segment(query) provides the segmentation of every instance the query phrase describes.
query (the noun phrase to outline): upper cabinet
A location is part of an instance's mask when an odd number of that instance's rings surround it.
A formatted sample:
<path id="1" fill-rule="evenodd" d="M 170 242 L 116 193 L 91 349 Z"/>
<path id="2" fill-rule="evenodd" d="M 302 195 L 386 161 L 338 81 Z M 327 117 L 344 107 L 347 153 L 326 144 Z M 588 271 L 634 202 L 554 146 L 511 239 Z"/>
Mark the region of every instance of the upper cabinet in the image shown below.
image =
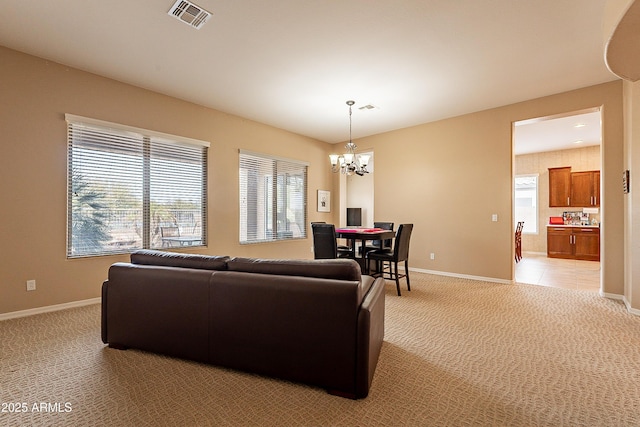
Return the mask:
<path id="1" fill-rule="evenodd" d="M 600 171 L 586 171 L 584 172 L 575 172 L 571 173 L 571 194 L 570 198 L 571 202 L 571 206 L 582 207 L 595 207 L 600 205 Z"/>
<path id="2" fill-rule="evenodd" d="M 600 171 L 571 172 L 571 167 L 549 168 L 549 207 L 600 207 Z"/>
<path id="3" fill-rule="evenodd" d="M 549 207 L 570 207 L 571 187 L 571 167 L 562 167 L 560 168 L 549 168 Z"/>

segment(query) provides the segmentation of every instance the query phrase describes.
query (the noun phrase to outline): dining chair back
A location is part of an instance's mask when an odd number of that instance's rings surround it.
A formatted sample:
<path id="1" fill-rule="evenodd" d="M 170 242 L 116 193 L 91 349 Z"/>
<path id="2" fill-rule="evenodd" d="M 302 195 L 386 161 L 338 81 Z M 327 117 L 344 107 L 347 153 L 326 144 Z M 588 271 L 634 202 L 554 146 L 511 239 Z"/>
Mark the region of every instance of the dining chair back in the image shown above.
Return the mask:
<path id="1" fill-rule="evenodd" d="M 376 261 L 376 272 L 372 275 L 387 278 L 385 279 L 395 280 L 398 296 L 402 296 L 400 288 L 399 279 L 405 276 L 408 290 L 410 292 L 410 283 L 408 263 L 410 240 L 413 228 L 413 224 L 400 224 L 396 233 L 395 241 L 393 246 L 393 250 L 381 250 L 371 251 L 366 254 L 367 261 L 365 266 L 369 266 L 369 261 Z M 398 262 L 404 262 L 404 274 L 400 274 L 398 270 Z M 389 263 L 389 270 L 385 272 L 384 265 L 385 261 Z"/>
<path id="2" fill-rule="evenodd" d="M 180 236 L 179 227 L 175 226 L 170 226 L 168 227 L 161 227 L 161 237 L 178 237 Z"/>
<path id="3" fill-rule="evenodd" d="M 392 239 L 385 239 L 384 241 L 378 240 L 373 240 L 362 249 L 365 253 L 369 251 L 375 250 L 386 249 L 392 249 Z M 385 230 L 394 230 L 394 222 L 374 222 L 374 228 L 379 228 Z"/>
<path id="4" fill-rule="evenodd" d="M 168 226 L 166 227 L 160 227 L 161 236 L 162 242 L 162 247 L 172 247 L 176 243 L 169 240 L 165 240 L 165 238 L 170 237 L 180 237 L 180 232 L 178 226 Z"/>
<path id="5" fill-rule="evenodd" d="M 401 224 L 398 229 L 396 236 L 396 239 L 394 247 L 394 257 L 396 262 L 403 261 L 408 261 L 409 251 L 410 239 L 412 232 L 413 224 Z"/>
<path id="6" fill-rule="evenodd" d="M 394 223 L 392 222 L 374 222 L 374 228 L 378 228 L 386 230 L 394 230 Z M 373 246 L 378 245 L 382 249 L 388 249 L 392 248 L 392 239 L 387 239 L 383 241 L 375 241 L 373 242 Z"/>
<path id="7" fill-rule="evenodd" d="M 515 262 L 517 263 L 521 260 L 522 256 L 522 232 L 524 223 L 525 222 L 521 221 L 517 223 L 515 234 Z"/>
<path id="8" fill-rule="evenodd" d="M 313 236 L 314 259 L 332 259 L 336 258 L 349 257 L 352 251 L 348 250 L 338 249 L 335 230 L 335 226 L 331 224 L 315 222 L 311 224 Z"/>

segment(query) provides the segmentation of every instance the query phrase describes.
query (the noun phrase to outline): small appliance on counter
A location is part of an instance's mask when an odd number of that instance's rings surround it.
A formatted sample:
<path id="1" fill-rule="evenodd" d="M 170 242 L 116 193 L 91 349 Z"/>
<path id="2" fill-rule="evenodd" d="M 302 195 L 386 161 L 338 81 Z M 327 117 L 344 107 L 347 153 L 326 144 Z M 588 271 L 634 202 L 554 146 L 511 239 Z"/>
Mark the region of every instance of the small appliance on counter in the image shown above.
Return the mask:
<path id="1" fill-rule="evenodd" d="M 566 211 L 560 216 L 551 216 L 549 219 L 549 225 L 572 225 L 579 226 L 598 225 L 598 221 L 595 216 L 591 218 L 589 213 L 581 211 Z"/>
<path id="2" fill-rule="evenodd" d="M 585 213 L 584 211 L 566 211 L 562 213 L 565 220 L 565 224 L 572 225 L 589 225 L 590 223 L 589 213 Z"/>
<path id="3" fill-rule="evenodd" d="M 549 223 L 551 225 L 565 225 L 563 217 L 559 217 L 559 216 L 556 217 L 552 216 L 551 218 L 550 216 Z"/>

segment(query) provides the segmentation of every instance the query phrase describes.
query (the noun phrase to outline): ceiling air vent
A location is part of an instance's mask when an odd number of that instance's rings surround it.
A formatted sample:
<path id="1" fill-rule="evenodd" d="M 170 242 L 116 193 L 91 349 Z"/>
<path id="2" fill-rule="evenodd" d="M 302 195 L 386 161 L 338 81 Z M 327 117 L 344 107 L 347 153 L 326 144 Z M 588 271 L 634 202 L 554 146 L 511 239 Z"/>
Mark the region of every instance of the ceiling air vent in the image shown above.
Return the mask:
<path id="1" fill-rule="evenodd" d="M 211 15 L 211 13 L 196 5 L 190 2 L 182 0 L 177 0 L 168 13 L 168 14 L 197 29 L 201 28 Z"/>
<path id="2" fill-rule="evenodd" d="M 369 104 L 367 105 L 366 105 L 359 107 L 359 110 L 366 110 L 377 109 L 377 107 L 373 105 Z"/>

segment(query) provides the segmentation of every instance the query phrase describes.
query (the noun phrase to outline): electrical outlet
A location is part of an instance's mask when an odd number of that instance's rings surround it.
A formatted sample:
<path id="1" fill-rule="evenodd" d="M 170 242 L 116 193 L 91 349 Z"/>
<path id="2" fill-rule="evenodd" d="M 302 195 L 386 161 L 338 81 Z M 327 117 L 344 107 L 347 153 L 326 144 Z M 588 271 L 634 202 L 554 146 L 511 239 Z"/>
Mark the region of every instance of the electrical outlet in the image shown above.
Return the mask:
<path id="1" fill-rule="evenodd" d="M 431 260 L 435 260 L 435 253 L 430 253 L 430 258 Z"/>
<path id="2" fill-rule="evenodd" d="M 498 220 L 498 214 L 492 214 L 492 220 L 493 222 L 497 222 Z"/>
<path id="3" fill-rule="evenodd" d="M 36 290 L 36 280 L 27 280 L 26 285 L 26 290 L 28 291 L 32 291 Z"/>

